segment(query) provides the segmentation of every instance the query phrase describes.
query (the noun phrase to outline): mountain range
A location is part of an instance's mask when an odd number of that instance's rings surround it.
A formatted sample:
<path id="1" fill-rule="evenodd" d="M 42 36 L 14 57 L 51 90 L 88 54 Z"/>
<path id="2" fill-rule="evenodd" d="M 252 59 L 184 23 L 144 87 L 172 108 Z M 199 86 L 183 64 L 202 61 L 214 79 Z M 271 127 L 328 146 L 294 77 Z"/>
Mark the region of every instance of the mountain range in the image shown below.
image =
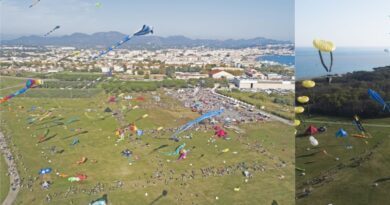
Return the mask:
<path id="1" fill-rule="evenodd" d="M 269 39 L 261 37 L 248 39 L 232 39 L 222 40 L 200 39 L 193 39 L 182 36 L 175 36 L 163 37 L 152 35 L 146 36 L 136 37 L 121 46 L 122 48 L 135 49 L 151 49 L 174 48 L 183 48 L 203 46 L 213 48 L 235 48 L 256 47 L 268 45 L 283 44 L 293 44 L 289 41 L 284 41 Z M 30 36 L 26 36 L 11 40 L 5 40 L 0 43 L 3 45 L 14 45 L 37 46 L 46 46 L 50 45 L 55 46 L 70 46 L 80 48 L 98 48 L 110 46 L 123 39 L 125 35 L 119 32 L 110 31 L 112 32 L 100 32 L 89 35 L 90 34 L 78 33 L 74 33 L 70 35 L 51 37 L 46 37 L 34 35 Z"/>

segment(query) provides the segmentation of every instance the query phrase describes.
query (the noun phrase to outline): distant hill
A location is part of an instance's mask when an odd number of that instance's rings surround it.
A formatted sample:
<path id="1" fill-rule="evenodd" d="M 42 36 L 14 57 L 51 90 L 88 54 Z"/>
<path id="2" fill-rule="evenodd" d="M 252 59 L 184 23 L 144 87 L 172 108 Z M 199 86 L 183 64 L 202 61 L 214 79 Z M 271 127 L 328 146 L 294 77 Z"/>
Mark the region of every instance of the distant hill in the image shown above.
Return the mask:
<path id="1" fill-rule="evenodd" d="M 313 79 L 316 83 L 315 87 L 310 89 L 302 88 L 301 81 L 297 81 L 296 86 L 296 96 L 310 96 L 310 113 L 332 116 L 351 117 L 356 114 L 366 118 L 390 117 L 390 113 L 386 111 L 376 102 L 371 99 L 370 98 L 367 93 L 369 88 L 375 90 L 382 96 L 385 101 L 390 101 L 390 66 L 385 66 L 387 67 L 374 68 L 373 71 L 357 71 L 350 73 L 348 73 L 340 77 L 333 77 L 332 83 L 328 84 L 325 78 L 317 78 Z"/>
<path id="2" fill-rule="evenodd" d="M 173 48 L 195 47 L 202 46 L 214 48 L 236 48 L 255 47 L 276 44 L 290 44 L 292 42 L 275 40 L 260 37 L 249 39 L 236 39 L 221 40 L 199 39 L 191 39 L 184 36 L 175 36 L 163 37 L 152 35 L 147 36 L 137 37 L 123 45 L 122 48 L 135 49 L 150 49 Z M 17 45 L 40 46 L 46 46 L 50 45 L 57 46 L 71 46 L 81 48 L 86 48 L 105 47 L 110 46 L 124 38 L 126 35 L 119 32 L 100 32 L 89 35 L 81 33 L 75 33 L 68 35 L 57 37 L 47 37 L 32 35 L 34 36 L 26 36 L 11 40 L 1 41 L 2 45 Z"/>

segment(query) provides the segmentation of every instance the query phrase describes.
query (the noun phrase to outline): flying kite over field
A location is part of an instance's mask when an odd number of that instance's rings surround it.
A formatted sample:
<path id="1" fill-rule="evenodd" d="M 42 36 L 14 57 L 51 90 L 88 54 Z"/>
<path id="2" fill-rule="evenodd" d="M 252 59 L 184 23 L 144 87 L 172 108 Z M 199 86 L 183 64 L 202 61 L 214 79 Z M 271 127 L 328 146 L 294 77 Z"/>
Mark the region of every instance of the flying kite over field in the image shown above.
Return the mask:
<path id="1" fill-rule="evenodd" d="M 42 175 L 51 173 L 52 169 L 53 168 L 43 168 L 39 171 L 39 175 Z"/>
<path id="2" fill-rule="evenodd" d="M 333 62 L 333 53 L 332 53 L 336 48 L 332 41 L 328 41 L 316 39 L 314 40 L 313 41 L 313 46 L 317 49 L 318 49 L 319 54 L 322 66 L 326 71 L 328 73 L 327 77 L 328 81 L 328 83 L 331 83 L 332 79 L 330 74 L 332 70 Z M 323 59 L 322 52 L 328 52 L 330 55 L 330 65 L 328 66 L 325 64 Z"/>
<path id="3" fill-rule="evenodd" d="M 211 111 L 206 113 L 200 117 L 194 120 L 189 122 L 186 124 L 182 126 L 174 133 L 172 137 L 173 139 L 177 139 L 176 136 L 181 133 L 187 130 L 196 124 L 197 124 L 206 119 L 214 117 L 219 115 L 223 113 L 225 111 L 221 109 L 222 110 L 217 110 Z"/>
<path id="4" fill-rule="evenodd" d="M 43 81 L 42 80 L 38 80 L 28 79 L 24 88 L 21 89 L 10 95 L 4 97 L 0 99 L 0 104 L 5 102 L 12 98 L 21 94 L 25 93 L 28 89 L 37 87 L 38 85 L 42 85 L 43 83 Z"/>
<path id="5" fill-rule="evenodd" d="M 96 60 L 102 56 L 115 49 L 131 39 L 136 36 L 140 36 L 149 34 L 153 34 L 153 28 L 146 25 L 143 25 L 142 29 L 139 31 L 131 35 L 126 36 L 125 38 L 118 42 L 114 45 L 110 47 L 105 50 L 101 51 L 97 56 L 93 57 L 93 60 Z"/>
<path id="6" fill-rule="evenodd" d="M 183 145 L 178 146 L 175 150 L 176 151 L 165 153 L 165 155 L 171 156 L 175 156 L 179 155 L 181 150 L 184 149 L 185 145 L 186 147 L 186 143 L 181 144 Z"/>
<path id="7" fill-rule="evenodd" d="M 44 35 L 44 37 L 45 37 L 49 35 L 56 30 L 60 28 L 60 26 L 58 25 Z"/>
<path id="8" fill-rule="evenodd" d="M 39 0 L 34 0 L 30 6 L 28 7 L 30 8 L 34 7 L 36 5 L 41 1 Z"/>
<path id="9" fill-rule="evenodd" d="M 365 130 L 363 126 L 360 121 L 359 117 L 356 115 L 353 117 L 353 123 L 360 132 L 364 133 L 365 131 Z"/>
<path id="10" fill-rule="evenodd" d="M 385 102 L 383 98 L 382 98 L 380 94 L 375 91 L 371 89 L 368 89 L 368 94 L 370 98 L 378 103 L 382 106 L 384 111 L 386 110 L 390 112 L 390 102 Z"/>

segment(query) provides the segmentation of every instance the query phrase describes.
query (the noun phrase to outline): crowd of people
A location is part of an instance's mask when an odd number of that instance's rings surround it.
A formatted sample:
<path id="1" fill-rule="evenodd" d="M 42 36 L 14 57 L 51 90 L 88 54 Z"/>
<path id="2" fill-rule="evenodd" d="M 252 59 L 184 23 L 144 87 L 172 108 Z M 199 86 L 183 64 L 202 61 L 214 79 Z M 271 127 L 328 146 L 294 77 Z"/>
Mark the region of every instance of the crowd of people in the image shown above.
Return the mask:
<path id="1" fill-rule="evenodd" d="M 209 111 L 223 109 L 224 113 L 221 115 L 216 117 L 216 120 L 226 123 L 236 123 L 257 122 L 267 120 L 269 119 L 269 116 L 263 114 L 257 109 L 253 106 L 232 98 L 226 97 L 214 92 L 212 89 L 204 88 L 188 88 L 184 89 L 179 89 L 178 91 L 170 90 L 166 93 L 169 95 L 177 99 L 183 103 L 185 107 L 191 108 L 194 112 L 205 113 Z"/>

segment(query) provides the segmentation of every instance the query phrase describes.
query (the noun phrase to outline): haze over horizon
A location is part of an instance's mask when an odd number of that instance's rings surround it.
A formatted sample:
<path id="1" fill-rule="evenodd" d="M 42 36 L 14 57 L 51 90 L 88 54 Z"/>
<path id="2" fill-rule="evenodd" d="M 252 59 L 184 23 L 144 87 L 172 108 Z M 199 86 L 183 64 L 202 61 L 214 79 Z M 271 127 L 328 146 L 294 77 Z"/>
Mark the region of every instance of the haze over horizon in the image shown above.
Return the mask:
<path id="1" fill-rule="evenodd" d="M 390 0 L 374 0 L 370 1 L 362 0 L 346 0 L 342 1 L 336 0 L 319 0 L 315 1 L 309 0 L 295 0 L 295 28 L 296 32 L 295 37 L 295 43 L 296 47 L 312 47 L 312 41 L 316 38 L 333 41 L 337 47 L 377 47 L 386 48 L 390 47 Z"/>
<path id="2" fill-rule="evenodd" d="M 274 1 L 260 0 L 231 1 L 217 0 L 213 1 L 201 0 L 184 2 L 179 0 L 162 1 L 154 0 L 147 0 L 140 2 L 130 2 L 123 0 L 113 2 L 106 0 L 101 0 L 102 8 L 97 8 L 94 0 L 74 0 L 62 1 L 58 0 L 42 1 L 32 8 L 28 8 L 32 1 L 16 1 L 2 0 L 1 5 L 1 33 L 3 40 L 15 39 L 22 36 L 37 35 L 41 36 L 59 24 L 61 29 L 54 32 L 53 36 L 69 35 L 75 33 L 83 33 L 90 34 L 99 32 L 117 31 L 128 35 L 140 28 L 144 23 L 154 27 L 156 35 L 165 37 L 180 35 L 195 39 L 216 39 L 220 40 L 231 39 L 246 39 L 260 37 L 278 40 L 294 41 L 294 2 L 289 0 L 280 0 Z"/>

